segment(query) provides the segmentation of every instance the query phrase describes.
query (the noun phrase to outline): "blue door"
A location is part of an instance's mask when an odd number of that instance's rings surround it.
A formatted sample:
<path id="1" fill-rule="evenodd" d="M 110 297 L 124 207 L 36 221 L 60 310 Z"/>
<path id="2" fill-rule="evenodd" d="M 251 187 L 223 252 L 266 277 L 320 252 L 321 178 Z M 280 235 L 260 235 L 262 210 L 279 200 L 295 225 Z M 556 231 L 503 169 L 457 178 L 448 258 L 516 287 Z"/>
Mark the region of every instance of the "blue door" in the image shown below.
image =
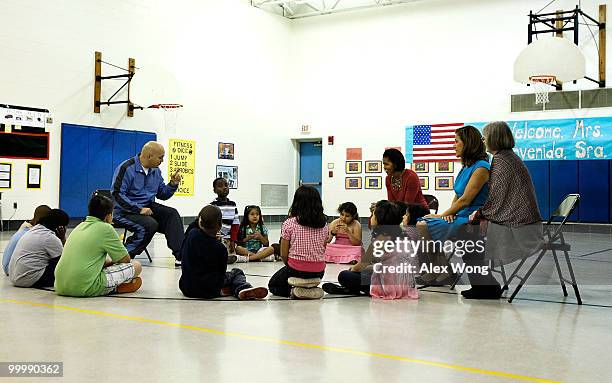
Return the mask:
<path id="1" fill-rule="evenodd" d="M 321 187 L 322 175 L 322 146 L 321 142 L 300 142 L 300 185 L 307 185 L 315 187 L 319 191 L 320 195 L 322 191 Z"/>

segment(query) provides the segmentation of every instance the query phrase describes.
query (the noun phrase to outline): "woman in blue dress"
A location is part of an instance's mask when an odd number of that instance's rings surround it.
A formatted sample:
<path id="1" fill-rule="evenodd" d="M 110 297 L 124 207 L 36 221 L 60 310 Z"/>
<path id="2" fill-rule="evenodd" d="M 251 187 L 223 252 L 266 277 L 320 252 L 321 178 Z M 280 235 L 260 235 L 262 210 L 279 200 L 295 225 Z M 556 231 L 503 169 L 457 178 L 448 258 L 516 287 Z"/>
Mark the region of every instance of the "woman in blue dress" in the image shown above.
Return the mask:
<path id="1" fill-rule="evenodd" d="M 431 214 L 424 217 L 416 226 L 424 240 L 444 241 L 456 238 L 460 227 L 468 222 L 470 214 L 483 206 L 488 197 L 488 186 L 490 165 L 481 133 L 474 127 L 468 125 L 455 130 L 455 141 L 454 148 L 456 156 L 461 159 L 462 168 L 455 180 L 454 185 L 455 196 L 450 207 L 441 214 Z M 450 273 L 428 273 L 420 276 L 420 283 L 430 285 L 444 285 L 452 282 Z M 428 253 L 429 262 L 434 266 L 447 266 L 446 258 L 442 251 Z"/>

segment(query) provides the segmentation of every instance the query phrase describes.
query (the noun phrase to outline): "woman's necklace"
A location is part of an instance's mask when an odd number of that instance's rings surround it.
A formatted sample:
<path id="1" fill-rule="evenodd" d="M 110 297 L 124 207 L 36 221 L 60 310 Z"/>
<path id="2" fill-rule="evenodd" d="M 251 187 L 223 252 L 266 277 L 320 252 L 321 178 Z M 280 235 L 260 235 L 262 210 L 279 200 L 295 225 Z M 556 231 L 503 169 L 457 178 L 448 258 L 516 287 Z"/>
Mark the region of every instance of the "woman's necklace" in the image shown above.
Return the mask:
<path id="1" fill-rule="evenodd" d="M 395 177 L 393 174 L 391 177 L 391 185 L 393 190 L 397 191 L 401 189 L 402 183 L 402 175 L 398 176 L 400 177 Z M 403 172 L 402 173 L 403 175 Z"/>

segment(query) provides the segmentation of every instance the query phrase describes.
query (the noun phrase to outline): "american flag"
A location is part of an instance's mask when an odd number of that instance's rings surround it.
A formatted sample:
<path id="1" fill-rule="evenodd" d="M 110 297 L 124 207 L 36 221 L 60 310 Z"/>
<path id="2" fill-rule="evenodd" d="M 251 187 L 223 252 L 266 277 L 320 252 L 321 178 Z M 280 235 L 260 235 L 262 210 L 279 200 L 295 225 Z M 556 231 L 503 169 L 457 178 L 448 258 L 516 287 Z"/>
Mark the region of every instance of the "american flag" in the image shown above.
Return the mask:
<path id="1" fill-rule="evenodd" d="M 453 148 L 455 136 L 455 130 L 463 126 L 463 123 L 453 123 L 451 124 L 423 125 L 415 125 L 413 132 L 413 162 L 427 162 L 450 161 L 458 161 Z"/>

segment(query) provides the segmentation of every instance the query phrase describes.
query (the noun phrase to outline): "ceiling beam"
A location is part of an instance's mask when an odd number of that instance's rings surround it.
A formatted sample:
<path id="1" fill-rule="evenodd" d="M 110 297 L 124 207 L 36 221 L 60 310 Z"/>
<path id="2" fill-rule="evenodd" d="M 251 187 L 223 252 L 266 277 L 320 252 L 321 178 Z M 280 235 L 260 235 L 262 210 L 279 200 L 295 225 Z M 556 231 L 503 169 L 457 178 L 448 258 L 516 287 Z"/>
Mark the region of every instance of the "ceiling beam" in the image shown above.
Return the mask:
<path id="1" fill-rule="evenodd" d="M 362 10 L 393 5 L 406 4 L 423 0 L 369 0 L 369 3 L 351 7 L 350 2 L 341 2 L 341 0 L 331 0 L 329 3 L 324 0 L 290 0 L 270 0 L 256 1 L 254 0 L 251 4 L 256 7 L 264 9 L 273 10 L 268 6 L 279 6 L 283 11 L 283 16 L 290 19 L 294 19 L 352 11 Z M 312 3 L 322 4 L 322 8 L 319 8 Z"/>

